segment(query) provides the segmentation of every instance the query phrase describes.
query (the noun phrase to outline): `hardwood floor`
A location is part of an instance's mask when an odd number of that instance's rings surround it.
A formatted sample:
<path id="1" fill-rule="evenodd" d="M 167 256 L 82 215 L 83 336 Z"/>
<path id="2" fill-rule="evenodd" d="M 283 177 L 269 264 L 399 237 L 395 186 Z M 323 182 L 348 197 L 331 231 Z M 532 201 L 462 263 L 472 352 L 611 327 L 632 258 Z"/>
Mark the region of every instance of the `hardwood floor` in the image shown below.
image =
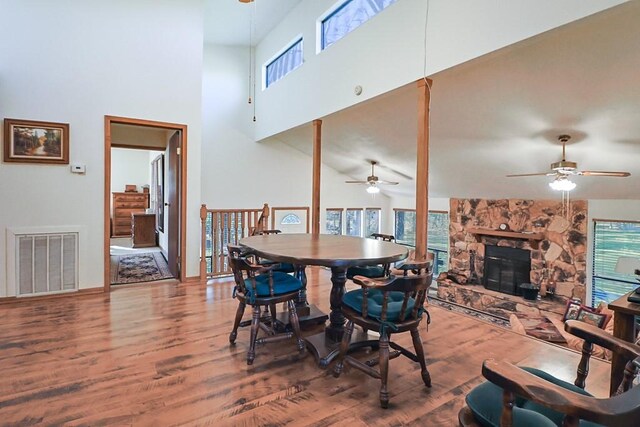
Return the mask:
<path id="1" fill-rule="evenodd" d="M 384 411 L 378 404 L 379 382 L 352 368 L 336 380 L 329 371 L 319 370 L 310 354 L 299 358 L 293 340 L 258 347 L 254 366 L 245 363 L 249 334 L 248 328 L 240 328 L 235 347 L 227 343 L 237 304 L 232 298 L 232 281 L 219 281 L 209 285 L 178 285 L 170 283 L 114 289 L 111 294 L 18 303 L 0 307 L 2 323 L 0 330 L 0 425 L 62 424 L 83 425 L 254 425 L 365 426 L 407 425 L 454 426 L 466 393 L 482 380 L 480 372 L 482 361 L 487 358 L 502 358 L 521 365 L 540 367 L 558 376 L 573 381 L 579 354 L 437 307 L 429 307 L 433 323 L 427 329 L 423 321 L 421 333 L 434 386 L 429 390 L 423 386 L 418 365 L 402 358 L 390 362 L 390 408 Z M 330 283 L 328 271 L 314 268 L 309 273 L 309 300 L 328 312 Z M 599 396 L 605 396 L 608 389 L 609 363 L 593 361 L 586 389 Z M 411 337 L 406 334 L 397 341 L 410 347 Z"/>

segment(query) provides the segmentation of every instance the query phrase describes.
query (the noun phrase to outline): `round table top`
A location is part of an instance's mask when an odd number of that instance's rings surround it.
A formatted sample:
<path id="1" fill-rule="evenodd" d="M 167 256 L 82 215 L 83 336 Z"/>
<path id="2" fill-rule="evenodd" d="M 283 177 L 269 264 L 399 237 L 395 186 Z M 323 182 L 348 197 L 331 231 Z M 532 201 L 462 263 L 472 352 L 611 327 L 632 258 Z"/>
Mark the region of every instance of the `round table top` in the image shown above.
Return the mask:
<path id="1" fill-rule="evenodd" d="M 252 249 L 258 256 L 279 262 L 307 265 L 317 265 L 331 267 L 349 267 L 357 265 L 369 265 L 399 261 L 407 258 L 408 252 L 406 247 L 393 243 L 373 239 L 339 235 L 287 234 L 279 234 L 275 235 L 262 235 L 243 238 L 239 241 L 239 245 Z"/>

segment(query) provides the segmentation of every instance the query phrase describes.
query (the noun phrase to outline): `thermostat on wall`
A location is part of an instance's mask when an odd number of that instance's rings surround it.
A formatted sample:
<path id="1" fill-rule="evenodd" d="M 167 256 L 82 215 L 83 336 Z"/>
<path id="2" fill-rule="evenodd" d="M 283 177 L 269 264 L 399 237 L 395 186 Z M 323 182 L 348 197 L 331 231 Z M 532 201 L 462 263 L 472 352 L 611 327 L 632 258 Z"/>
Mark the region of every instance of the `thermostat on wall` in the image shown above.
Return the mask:
<path id="1" fill-rule="evenodd" d="M 86 166 L 85 165 L 73 164 L 70 167 L 72 173 L 81 174 L 85 174 L 86 170 Z"/>

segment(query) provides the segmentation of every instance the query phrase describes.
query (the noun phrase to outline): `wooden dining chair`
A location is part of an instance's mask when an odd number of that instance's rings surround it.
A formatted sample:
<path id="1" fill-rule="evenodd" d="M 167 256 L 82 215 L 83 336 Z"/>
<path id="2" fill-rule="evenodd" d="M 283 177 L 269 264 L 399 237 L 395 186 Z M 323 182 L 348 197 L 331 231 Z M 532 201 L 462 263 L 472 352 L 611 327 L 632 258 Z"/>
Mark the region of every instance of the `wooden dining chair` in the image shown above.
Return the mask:
<path id="1" fill-rule="evenodd" d="M 421 374 L 424 385 L 431 388 L 431 378 L 427 368 L 422 342 L 418 328 L 423 316 L 426 311 L 423 306 L 428 289 L 432 283 L 431 264 L 427 261 L 411 261 L 399 266 L 403 274 L 380 279 L 369 279 L 358 275 L 352 280 L 362 288 L 345 293 L 342 300 L 342 313 L 348 319 L 341 345 L 337 363 L 334 369 L 334 376 L 338 378 L 347 364 L 381 381 L 379 396 L 381 406 L 387 409 L 389 402 L 389 395 L 387 387 L 389 371 L 389 361 L 402 355 L 419 364 L 421 368 Z M 355 324 L 366 330 L 370 329 L 380 331 L 378 358 L 363 362 L 347 354 Z M 407 332 L 411 334 L 415 353 L 391 341 L 391 335 Z M 378 364 L 379 370 L 373 369 Z"/>
<path id="2" fill-rule="evenodd" d="M 476 386 L 466 397 L 466 406 L 461 409 L 458 416 L 459 424 L 466 427 L 484 426 L 507 427 L 534 426 L 538 427 L 553 426 L 581 427 L 606 426 L 640 426 L 640 386 L 633 387 L 633 381 L 640 369 L 640 346 L 618 339 L 596 327 L 577 320 L 570 320 L 565 323 L 566 331 L 584 340 L 581 359 L 578 366 L 576 379 L 573 384 L 559 379 L 539 369 L 521 368 L 504 361 L 489 359 L 483 363 L 482 374 L 488 381 Z M 607 399 L 596 398 L 584 390 L 593 345 L 598 345 L 610 350 L 627 361 L 623 379 L 613 396 Z"/>
<path id="3" fill-rule="evenodd" d="M 367 278 L 381 278 L 389 275 L 390 264 L 388 263 L 378 265 L 366 265 L 349 267 L 346 274 L 348 279 L 352 279 L 356 276 L 363 276 Z M 372 233 L 369 237 L 379 240 L 390 242 L 394 242 L 396 238 L 392 235 L 377 233 Z"/>
<path id="4" fill-rule="evenodd" d="M 228 249 L 228 256 L 229 264 L 233 272 L 236 285 L 234 289 L 234 296 L 238 299 L 239 303 L 229 340 L 231 344 L 235 344 L 238 330 L 247 304 L 252 307 L 252 316 L 249 349 L 247 355 L 247 364 L 251 365 L 255 358 L 255 345 L 259 344 L 287 339 L 295 337 L 298 350 L 303 354 L 305 347 L 301 337 L 298 317 L 294 303 L 302 286 L 301 281 L 294 276 L 281 272 L 274 271 L 279 264 L 262 265 L 255 262 L 255 257 L 238 246 L 229 244 Z M 276 307 L 277 303 L 285 303 L 288 309 L 292 331 L 278 333 L 275 328 L 276 320 Z M 272 315 L 266 318 L 262 316 L 260 307 L 269 307 Z M 262 330 L 268 335 L 262 338 L 258 338 L 258 330 Z"/>

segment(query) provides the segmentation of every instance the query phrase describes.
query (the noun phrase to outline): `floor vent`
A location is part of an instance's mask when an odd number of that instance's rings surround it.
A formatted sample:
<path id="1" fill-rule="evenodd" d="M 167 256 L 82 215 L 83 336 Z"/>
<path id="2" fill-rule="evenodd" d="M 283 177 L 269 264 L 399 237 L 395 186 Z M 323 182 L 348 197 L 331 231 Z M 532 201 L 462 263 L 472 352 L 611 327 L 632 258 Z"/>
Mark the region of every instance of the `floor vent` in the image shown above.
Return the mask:
<path id="1" fill-rule="evenodd" d="M 78 290 L 78 233 L 19 234 L 15 234 L 16 288 L 16 296 L 29 296 L 55 293 Z"/>

